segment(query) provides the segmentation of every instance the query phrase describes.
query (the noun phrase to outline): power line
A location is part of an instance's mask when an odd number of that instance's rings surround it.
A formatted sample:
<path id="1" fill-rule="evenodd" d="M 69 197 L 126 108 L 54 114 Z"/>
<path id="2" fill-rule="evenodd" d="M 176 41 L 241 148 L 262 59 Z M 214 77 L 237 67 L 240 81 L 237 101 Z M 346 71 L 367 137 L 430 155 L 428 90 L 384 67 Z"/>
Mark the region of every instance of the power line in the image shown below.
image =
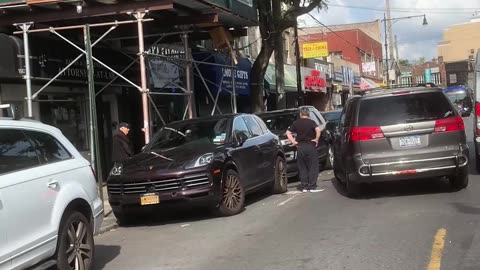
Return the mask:
<path id="1" fill-rule="evenodd" d="M 448 9 L 444 8 L 430 8 L 426 9 L 410 8 L 389 8 L 393 12 L 406 13 L 410 13 L 443 14 L 471 14 L 480 8 L 452 8 Z M 383 8 L 364 6 L 342 5 L 338 4 L 329 4 L 328 6 L 345 8 L 354 9 L 360 9 L 367 10 L 380 11 L 384 12 L 387 10 Z"/>
<path id="2" fill-rule="evenodd" d="M 341 36 L 335 31 L 334 31 L 329 27 L 321 22 L 309 13 L 308 14 L 309 16 L 318 23 L 334 34 L 342 40 L 349 44 L 350 45 L 356 48 L 361 52 L 366 53 L 364 50 L 347 40 L 345 39 Z"/>

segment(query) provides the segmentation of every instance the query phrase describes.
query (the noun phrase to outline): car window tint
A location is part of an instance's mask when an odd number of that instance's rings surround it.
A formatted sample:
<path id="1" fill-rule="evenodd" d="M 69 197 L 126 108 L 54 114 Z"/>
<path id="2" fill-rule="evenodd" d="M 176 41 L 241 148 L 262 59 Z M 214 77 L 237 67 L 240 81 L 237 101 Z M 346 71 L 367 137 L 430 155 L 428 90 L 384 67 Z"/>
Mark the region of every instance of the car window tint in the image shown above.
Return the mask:
<path id="1" fill-rule="evenodd" d="M 431 121 L 453 116 L 454 112 L 448 100 L 442 92 L 431 92 L 429 93 L 420 93 L 416 94 L 382 97 L 364 100 L 360 102 L 359 119 L 359 126 L 380 126 L 427 121 Z"/>
<path id="2" fill-rule="evenodd" d="M 261 117 L 266 125 L 271 131 L 280 132 L 285 132 L 298 117 L 297 118 L 297 113 L 287 113 L 289 114 L 273 115 L 269 114 L 263 115 Z"/>
<path id="3" fill-rule="evenodd" d="M 258 123 L 262 129 L 262 130 L 264 134 L 268 132 L 269 132 L 269 130 L 264 121 L 259 117 L 254 117 L 255 119 Z"/>
<path id="4" fill-rule="evenodd" d="M 62 145 L 52 136 L 46 133 L 30 131 L 25 131 L 26 135 L 34 142 L 39 151 L 42 160 L 48 163 L 52 163 L 69 159 L 72 157 Z"/>
<path id="5" fill-rule="evenodd" d="M 2 129 L 0 133 L 0 174 L 2 174 L 19 170 L 26 169 L 36 166 L 40 165 L 39 159 L 35 150 L 35 149 L 28 139 L 27 139 L 22 131 L 16 130 Z"/>
<path id="6" fill-rule="evenodd" d="M 264 134 L 262 129 L 258 123 L 254 118 L 250 116 L 249 116 L 244 117 L 244 118 L 247 124 L 247 125 L 251 132 L 253 137 L 260 136 Z"/>
<path id="7" fill-rule="evenodd" d="M 238 134 L 242 134 L 243 133 L 247 138 L 251 138 L 252 136 L 242 116 L 238 118 L 236 118 L 234 122 L 234 137 L 237 138 L 238 138 Z"/>

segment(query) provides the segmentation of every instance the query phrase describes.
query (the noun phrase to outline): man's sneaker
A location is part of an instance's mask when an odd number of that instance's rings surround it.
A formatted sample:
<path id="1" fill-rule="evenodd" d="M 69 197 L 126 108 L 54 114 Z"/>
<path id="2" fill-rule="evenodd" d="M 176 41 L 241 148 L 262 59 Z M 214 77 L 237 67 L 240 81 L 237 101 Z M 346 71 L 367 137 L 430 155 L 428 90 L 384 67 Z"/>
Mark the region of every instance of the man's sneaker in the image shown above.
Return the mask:
<path id="1" fill-rule="evenodd" d="M 303 193 L 307 193 L 309 191 L 307 189 L 303 189 L 302 191 Z"/>
<path id="2" fill-rule="evenodd" d="M 310 192 L 312 193 L 316 193 L 324 191 L 324 189 L 311 189 Z"/>

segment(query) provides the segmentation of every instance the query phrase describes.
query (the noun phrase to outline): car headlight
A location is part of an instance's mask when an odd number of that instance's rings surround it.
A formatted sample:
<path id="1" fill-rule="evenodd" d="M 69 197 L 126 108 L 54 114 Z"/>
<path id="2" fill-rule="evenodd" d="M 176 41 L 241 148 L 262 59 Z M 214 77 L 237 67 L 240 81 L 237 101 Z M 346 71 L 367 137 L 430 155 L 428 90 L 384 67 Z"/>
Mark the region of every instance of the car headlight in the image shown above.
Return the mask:
<path id="1" fill-rule="evenodd" d="M 280 140 L 280 142 L 282 146 L 286 145 L 290 145 L 291 143 L 289 139 L 282 139 L 284 140 Z"/>
<path id="2" fill-rule="evenodd" d="M 110 175 L 114 176 L 118 176 L 122 174 L 123 168 L 123 164 L 119 163 L 115 163 L 115 164 L 112 169 L 110 173 Z"/>
<path id="3" fill-rule="evenodd" d="M 205 166 L 209 164 L 213 161 L 214 155 L 213 153 L 209 153 L 205 154 L 196 159 L 194 163 L 193 161 L 187 168 L 193 168 Z"/>

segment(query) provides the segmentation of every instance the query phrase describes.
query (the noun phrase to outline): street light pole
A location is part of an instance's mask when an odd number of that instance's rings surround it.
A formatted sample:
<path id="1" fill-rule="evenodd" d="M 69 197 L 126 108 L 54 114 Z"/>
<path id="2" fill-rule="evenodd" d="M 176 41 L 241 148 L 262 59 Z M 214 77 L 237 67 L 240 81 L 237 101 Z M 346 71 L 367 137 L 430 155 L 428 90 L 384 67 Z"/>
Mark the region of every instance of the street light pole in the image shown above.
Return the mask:
<path id="1" fill-rule="evenodd" d="M 384 19 L 385 37 L 385 50 L 386 68 L 386 80 L 388 89 L 390 87 L 389 72 L 389 65 L 388 60 L 389 62 L 388 53 L 388 48 L 387 31 L 387 22 L 386 15 L 384 12 Z"/>
<path id="2" fill-rule="evenodd" d="M 415 18 L 419 17 L 423 17 L 423 21 L 422 25 L 424 26 L 428 25 L 428 23 L 426 19 L 426 15 L 417 15 L 401 17 L 393 18 L 386 18 L 386 14 L 384 12 L 384 18 L 382 21 L 384 22 L 385 34 L 385 54 L 387 74 L 386 73 L 387 86 L 390 87 L 389 68 L 389 62 L 388 64 L 389 59 L 388 54 L 388 46 L 387 33 L 389 29 L 396 22 L 400 20 L 407 19 Z M 391 24 L 387 30 L 387 21 L 395 21 Z"/>

